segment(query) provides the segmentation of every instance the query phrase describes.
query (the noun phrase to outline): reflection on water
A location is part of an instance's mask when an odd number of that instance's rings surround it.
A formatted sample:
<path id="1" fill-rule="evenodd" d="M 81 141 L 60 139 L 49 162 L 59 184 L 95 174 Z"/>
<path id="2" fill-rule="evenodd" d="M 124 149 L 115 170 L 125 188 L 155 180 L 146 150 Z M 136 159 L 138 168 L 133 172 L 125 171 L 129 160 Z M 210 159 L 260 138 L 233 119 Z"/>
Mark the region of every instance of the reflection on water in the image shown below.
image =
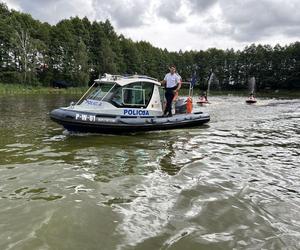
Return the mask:
<path id="1" fill-rule="evenodd" d="M 50 96 L 23 96 L 0 97 L 0 222 L 0 249 L 234 249 L 300 249 L 300 172 L 299 167 L 300 151 L 300 99 L 287 100 L 263 99 L 255 105 L 246 105 L 242 97 L 210 97 L 212 104 L 198 108 L 211 112 L 211 122 L 206 126 L 194 128 L 116 136 L 112 135 L 71 134 L 49 120 L 48 114 L 51 109 L 70 103 L 72 97 L 54 95 Z"/>

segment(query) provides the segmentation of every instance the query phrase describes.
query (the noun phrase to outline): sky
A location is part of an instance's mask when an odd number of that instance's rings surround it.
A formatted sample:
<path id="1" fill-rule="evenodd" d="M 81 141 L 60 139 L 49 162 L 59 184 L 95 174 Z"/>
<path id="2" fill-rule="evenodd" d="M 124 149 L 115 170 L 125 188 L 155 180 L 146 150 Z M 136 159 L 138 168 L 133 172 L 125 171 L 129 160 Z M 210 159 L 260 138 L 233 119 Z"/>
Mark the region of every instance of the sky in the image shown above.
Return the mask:
<path id="1" fill-rule="evenodd" d="M 170 51 L 203 50 L 214 47 L 221 49 L 242 49 L 251 43 L 276 45 L 277 44 L 284 45 L 300 40 L 300 0 L 0 0 L 5 3 L 11 8 L 30 14 L 37 19 L 54 24 L 63 19 L 77 16 L 82 18 L 86 16 L 92 21 L 101 21 L 110 20 L 117 33 L 136 41 L 144 40 L 149 42 L 156 47 L 165 48 Z"/>

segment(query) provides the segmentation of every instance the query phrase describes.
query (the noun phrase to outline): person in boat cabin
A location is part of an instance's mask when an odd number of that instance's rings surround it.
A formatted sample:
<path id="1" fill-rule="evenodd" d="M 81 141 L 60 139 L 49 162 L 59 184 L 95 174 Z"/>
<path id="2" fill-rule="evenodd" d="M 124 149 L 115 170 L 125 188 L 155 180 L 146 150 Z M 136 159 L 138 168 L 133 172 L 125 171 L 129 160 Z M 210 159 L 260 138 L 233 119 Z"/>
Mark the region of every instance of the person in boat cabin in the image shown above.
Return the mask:
<path id="1" fill-rule="evenodd" d="M 165 90 L 166 106 L 164 112 L 164 116 L 172 116 L 172 102 L 176 93 L 178 93 L 178 92 L 181 87 L 181 79 L 180 75 L 176 73 L 176 69 L 175 65 L 173 65 L 169 68 L 170 70 L 170 72 L 165 75 L 164 80 L 161 81 L 161 83 L 165 85 Z"/>

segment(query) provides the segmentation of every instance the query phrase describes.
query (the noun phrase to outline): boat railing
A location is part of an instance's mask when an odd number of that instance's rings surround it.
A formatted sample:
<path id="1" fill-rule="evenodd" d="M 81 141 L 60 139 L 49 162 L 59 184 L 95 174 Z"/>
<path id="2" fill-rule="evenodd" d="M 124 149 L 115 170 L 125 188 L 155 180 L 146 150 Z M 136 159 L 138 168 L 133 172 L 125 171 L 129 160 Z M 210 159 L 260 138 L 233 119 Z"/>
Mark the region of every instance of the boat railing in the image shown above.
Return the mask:
<path id="1" fill-rule="evenodd" d="M 158 79 L 144 75 L 130 75 L 128 76 L 123 76 L 126 78 L 136 78 L 147 79 L 155 81 L 158 81 Z"/>
<path id="2" fill-rule="evenodd" d="M 105 73 L 102 77 L 98 78 L 101 80 L 104 79 L 108 80 L 112 80 L 116 81 L 114 80 L 126 79 L 130 79 L 134 78 L 145 79 L 156 81 L 158 81 L 158 79 L 144 75 L 140 75 L 136 74 L 132 75 L 114 75 Z"/>

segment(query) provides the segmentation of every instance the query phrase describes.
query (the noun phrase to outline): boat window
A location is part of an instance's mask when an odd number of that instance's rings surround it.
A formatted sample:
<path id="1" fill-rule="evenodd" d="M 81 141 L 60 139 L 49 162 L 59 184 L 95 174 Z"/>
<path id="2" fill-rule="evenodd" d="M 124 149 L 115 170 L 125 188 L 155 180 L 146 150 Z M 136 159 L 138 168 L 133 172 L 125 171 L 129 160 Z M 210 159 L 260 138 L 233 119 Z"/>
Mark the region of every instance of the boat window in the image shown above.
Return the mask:
<path id="1" fill-rule="evenodd" d="M 152 95 L 154 86 L 153 83 L 145 82 L 136 82 L 138 83 L 133 83 L 127 86 L 122 89 L 123 101 L 124 105 L 134 107 L 147 107 L 149 102 L 150 102 Z"/>
<path id="2" fill-rule="evenodd" d="M 127 85 L 123 87 L 114 83 L 102 83 L 86 97 L 88 99 L 100 101 L 105 101 L 110 103 L 117 107 L 127 107 L 142 108 L 140 107 L 146 108 L 151 99 L 154 87 L 154 84 L 149 82 L 136 82 Z"/>
<path id="3" fill-rule="evenodd" d="M 112 89 L 112 88 L 114 85 L 114 83 L 110 83 L 106 82 L 108 83 L 101 83 L 92 91 L 91 92 L 87 97 L 87 99 L 98 100 L 100 101 L 101 100 L 108 97 L 108 95 L 111 95 Z"/>
<path id="4" fill-rule="evenodd" d="M 141 86 L 135 86 L 132 88 L 124 88 L 122 89 L 122 93 L 123 101 L 125 105 L 145 105 L 145 89 L 142 89 Z"/>
<path id="5" fill-rule="evenodd" d="M 142 107 L 147 107 L 149 102 L 150 102 L 152 96 L 154 85 L 153 83 L 145 82 L 136 82 L 122 87 L 117 85 L 115 89 L 114 88 L 114 93 L 110 101 L 112 104 L 118 107 L 133 107 L 137 108 Z"/>

